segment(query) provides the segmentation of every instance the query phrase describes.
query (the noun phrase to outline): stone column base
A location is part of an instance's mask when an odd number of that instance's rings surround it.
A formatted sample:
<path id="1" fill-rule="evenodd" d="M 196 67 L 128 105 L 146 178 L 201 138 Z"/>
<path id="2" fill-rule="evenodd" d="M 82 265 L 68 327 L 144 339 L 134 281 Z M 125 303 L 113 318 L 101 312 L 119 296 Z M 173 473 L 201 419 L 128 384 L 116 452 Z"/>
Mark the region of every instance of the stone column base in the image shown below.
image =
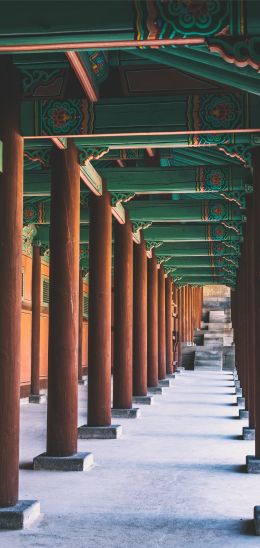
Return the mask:
<path id="1" fill-rule="evenodd" d="M 235 380 L 234 383 L 234 384 L 236 388 L 240 388 L 240 381 L 239 380 Z"/>
<path id="2" fill-rule="evenodd" d="M 243 393 L 242 392 L 242 388 L 238 388 L 236 387 L 235 391 L 236 395 L 242 397 Z"/>
<path id="3" fill-rule="evenodd" d="M 93 426 L 83 425 L 78 428 L 78 439 L 115 439 L 119 438 L 122 434 L 122 428 L 120 425 L 98 426 Z"/>
<path id="4" fill-rule="evenodd" d="M 141 405 L 152 405 L 154 402 L 154 400 L 152 396 L 146 395 L 148 396 L 132 396 L 134 397 L 132 399 L 133 403 Z"/>
<path id="5" fill-rule="evenodd" d="M 93 453 L 78 452 L 70 456 L 61 456 L 63 457 L 50 456 L 45 453 L 39 455 L 33 459 L 33 464 L 34 470 L 65 471 L 85 471 L 89 469 L 93 464 Z"/>
<path id="6" fill-rule="evenodd" d="M 78 385 L 83 386 L 87 386 L 88 382 L 87 384 L 87 380 L 83 379 L 79 379 L 81 380 L 78 380 Z"/>
<path id="7" fill-rule="evenodd" d="M 249 417 L 249 411 L 244 409 L 239 409 L 239 419 L 248 419 Z"/>
<path id="8" fill-rule="evenodd" d="M 162 386 L 159 386 L 155 387 L 148 387 L 148 393 L 155 395 L 163 395 L 164 393 L 163 387 Z"/>
<path id="9" fill-rule="evenodd" d="M 167 374 L 167 379 L 171 379 L 169 380 L 174 379 L 176 378 L 176 374 L 174 373 L 170 374 Z"/>
<path id="10" fill-rule="evenodd" d="M 247 427 L 243 427 L 243 432 L 242 436 L 244 440 L 255 440 L 255 429 Z"/>
<path id="11" fill-rule="evenodd" d="M 237 397 L 237 405 L 240 409 L 244 409 L 245 407 L 245 398 L 243 397 Z"/>
<path id="12" fill-rule="evenodd" d="M 171 379 L 162 379 L 164 380 L 159 380 L 158 383 L 160 387 L 171 387 L 172 385 L 172 384 L 170 380 Z"/>
<path id="13" fill-rule="evenodd" d="M 258 537 L 260 534 L 260 506 L 255 506 L 254 509 L 254 520 L 255 532 Z"/>
<path id="14" fill-rule="evenodd" d="M 249 473 L 260 474 L 260 459 L 256 459 L 256 457 L 251 455 L 247 455 L 246 460 L 246 464 L 247 472 Z"/>
<path id="15" fill-rule="evenodd" d="M 138 408 L 122 409 L 118 409 L 112 408 L 111 410 L 112 418 L 127 418 L 131 419 L 140 418 L 141 416 L 141 410 Z"/>
<path id="16" fill-rule="evenodd" d="M 0 529 L 12 530 L 23 529 L 28 527 L 36 520 L 40 517 L 40 504 L 38 501 L 26 500 L 22 500 L 17 502 L 15 506 L 0 508 Z"/>
<path id="17" fill-rule="evenodd" d="M 33 395 L 33 394 L 29 396 L 29 403 L 38 404 L 46 403 L 47 401 L 47 396 L 45 394 Z"/>

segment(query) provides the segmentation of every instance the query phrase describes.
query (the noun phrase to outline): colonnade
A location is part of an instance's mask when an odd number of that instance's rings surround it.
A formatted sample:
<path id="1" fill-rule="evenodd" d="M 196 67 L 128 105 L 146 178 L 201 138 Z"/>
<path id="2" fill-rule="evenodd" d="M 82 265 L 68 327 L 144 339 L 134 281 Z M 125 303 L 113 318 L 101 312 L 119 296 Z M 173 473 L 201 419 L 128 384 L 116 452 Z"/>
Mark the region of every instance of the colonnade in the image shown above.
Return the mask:
<path id="1" fill-rule="evenodd" d="M 77 438 L 117 437 L 117 427 L 111 425 L 111 371 L 113 366 L 113 410 L 130 410 L 134 398 L 147 396 L 149 387 L 155 387 L 176 369 L 177 362 L 173 345 L 173 331 L 178 342 L 178 331 L 182 342 L 191 340 L 194 327 L 198 326 L 202 292 L 200 288 L 183 287 L 179 291 L 161 264 L 157 264 L 155 252 L 148 258 L 143 232 L 139 244 L 133 243 L 131 223 L 127 217 L 124 225 L 115 223 L 114 292 L 114 365 L 112 361 L 111 340 L 112 260 L 112 221 L 111 196 L 103 184 L 102 196 L 91 195 L 89 201 L 90 218 L 89 229 L 89 284 L 88 401 L 87 424 L 77 429 L 77 407 L 78 379 L 82 378 L 79 347 L 82 343 L 81 323 L 82 299 L 82 275 L 79 270 L 80 186 L 80 170 L 77 150 L 72 141 L 68 140 L 67 150 L 53 149 L 51 165 L 50 274 L 48 377 L 47 430 L 46 453 L 35 457 L 34 469 L 85 470 L 90 454 L 77 453 Z M 16 72 L 8 62 L 5 67 L 6 75 L 0 91 L 0 129 L 4 144 L 4 171 L 0 176 L 0 376 L 0 509 L 17 506 L 19 477 L 19 407 L 20 359 L 21 279 L 21 249 L 23 194 L 23 141 L 19 134 L 19 95 Z M 39 397 L 40 317 L 40 242 L 36 242 L 33 249 L 32 316 L 32 396 Z M 177 321 L 176 317 L 177 305 L 180 311 Z"/>

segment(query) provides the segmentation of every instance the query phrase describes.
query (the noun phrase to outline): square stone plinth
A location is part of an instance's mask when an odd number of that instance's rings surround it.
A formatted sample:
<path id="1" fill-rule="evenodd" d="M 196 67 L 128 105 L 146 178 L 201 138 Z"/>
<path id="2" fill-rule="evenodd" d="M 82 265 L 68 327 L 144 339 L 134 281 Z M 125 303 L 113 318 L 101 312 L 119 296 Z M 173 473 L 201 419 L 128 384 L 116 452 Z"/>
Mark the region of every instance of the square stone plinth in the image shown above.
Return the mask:
<path id="1" fill-rule="evenodd" d="M 256 474 L 260 474 L 260 459 L 258 459 L 254 456 L 250 455 L 247 455 L 246 460 L 246 464 L 247 472 L 250 473 Z"/>
<path id="2" fill-rule="evenodd" d="M 171 379 L 161 379 L 163 380 L 159 380 L 158 383 L 160 387 L 168 387 L 172 386 L 172 384 L 170 380 Z"/>
<path id="3" fill-rule="evenodd" d="M 58 457 L 54 456 L 50 456 L 45 453 L 41 454 L 33 459 L 33 464 L 34 470 L 62 471 L 64 472 L 68 471 L 86 471 L 92 466 L 94 461 L 92 453 L 79 452 L 69 456 Z"/>
<path id="4" fill-rule="evenodd" d="M 0 508 L 0 529 L 12 530 L 23 529 L 29 527 L 36 520 L 40 517 L 40 503 L 37 501 L 25 500 L 21 500 L 23 501 L 18 501 L 16 505 L 14 506 L 4 508 Z"/>
<path id="5" fill-rule="evenodd" d="M 244 409 L 239 409 L 239 419 L 248 419 L 249 417 L 249 411 Z"/>
<path id="6" fill-rule="evenodd" d="M 235 380 L 234 383 L 234 384 L 236 388 L 240 388 L 240 381 L 239 380 Z"/>
<path id="7" fill-rule="evenodd" d="M 122 434 L 122 428 L 120 425 L 98 426 L 93 426 L 83 425 L 78 428 L 78 439 L 115 439 L 119 438 Z"/>
<path id="8" fill-rule="evenodd" d="M 243 397 L 237 397 L 237 403 L 238 407 L 244 409 L 245 407 L 245 398 Z"/>
<path id="9" fill-rule="evenodd" d="M 255 440 L 255 429 L 247 427 L 243 427 L 243 432 L 242 436 L 244 440 Z"/>
<path id="10" fill-rule="evenodd" d="M 138 408 L 122 409 L 118 409 L 112 408 L 111 410 L 112 418 L 120 418 L 133 419 L 140 418 L 141 416 L 141 410 Z"/>
<path id="11" fill-rule="evenodd" d="M 87 380 L 83 379 L 79 379 L 81 380 L 78 380 L 78 385 L 83 386 L 87 386 L 88 382 L 87 384 Z"/>
<path id="12" fill-rule="evenodd" d="M 167 374 L 167 379 L 171 379 L 169 380 L 173 379 L 172 380 L 176 378 L 176 374 L 174 373 L 170 374 Z"/>
<path id="13" fill-rule="evenodd" d="M 242 388 L 238 388 L 236 387 L 235 391 L 237 396 L 238 396 L 242 397 L 243 393 L 242 392 Z"/>
<path id="14" fill-rule="evenodd" d="M 254 520 L 255 532 L 258 537 L 260 534 L 260 506 L 255 506 L 254 509 Z"/>
<path id="15" fill-rule="evenodd" d="M 158 386 L 156 387 L 148 387 L 148 393 L 155 395 L 163 395 L 164 391 L 162 386 Z"/>
<path id="16" fill-rule="evenodd" d="M 146 395 L 148 396 L 132 396 L 134 397 L 132 399 L 133 403 L 141 405 L 152 405 L 154 402 L 154 400 L 152 396 Z"/>
<path id="17" fill-rule="evenodd" d="M 46 403 L 47 401 L 47 396 L 44 394 L 40 394 L 38 395 L 30 395 L 29 398 L 29 403 L 38 404 Z"/>

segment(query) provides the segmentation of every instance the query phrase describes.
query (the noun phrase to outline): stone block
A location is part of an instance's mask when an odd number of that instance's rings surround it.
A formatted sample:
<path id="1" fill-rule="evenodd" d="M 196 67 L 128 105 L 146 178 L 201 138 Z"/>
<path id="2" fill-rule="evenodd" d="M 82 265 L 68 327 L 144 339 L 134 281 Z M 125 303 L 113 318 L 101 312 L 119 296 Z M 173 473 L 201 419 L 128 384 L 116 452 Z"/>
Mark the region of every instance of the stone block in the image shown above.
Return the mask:
<path id="1" fill-rule="evenodd" d="M 160 386 L 156 386 L 158 387 L 148 387 L 148 393 L 155 395 L 163 395 L 164 391 L 162 387 Z"/>
<path id="2" fill-rule="evenodd" d="M 78 428 L 78 439 L 115 439 L 119 438 L 122 434 L 122 428 L 120 425 L 98 426 L 93 426 L 83 425 Z"/>
<path id="3" fill-rule="evenodd" d="M 21 500 L 14 506 L 4 508 L 0 508 L 0 529 L 12 530 L 23 529 L 29 527 L 36 520 L 40 517 L 40 504 L 38 501 L 26 500 Z"/>
<path id="4" fill-rule="evenodd" d="M 30 395 L 29 398 L 29 403 L 38 404 L 46 403 L 47 401 L 47 396 L 44 394 L 40 394 L 38 395 Z"/>
<path id="5" fill-rule="evenodd" d="M 171 379 L 161 379 L 163 380 L 159 380 L 158 383 L 160 387 L 168 387 L 172 386 L 172 384 L 170 380 Z"/>
<path id="6" fill-rule="evenodd" d="M 174 379 L 176 378 L 176 374 L 174 373 L 170 374 L 167 374 L 167 379 L 171 379 L 169 380 Z"/>
<path id="7" fill-rule="evenodd" d="M 260 534 L 260 506 L 255 506 L 254 509 L 254 520 L 255 532 L 258 537 Z"/>
<path id="8" fill-rule="evenodd" d="M 235 391 L 237 396 L 241 396 L 241 398 L 243 394 L 242 389 L 243 388 L 240 388 L 236 387 Z"/>
<path id="9" fill-rule="evenodd" d="M 132 399 L 133 403 L 141 405 L 152 405 L 154 402 L 154 400 L 152 396 L 146 395 L 148 396 L 132 396 L 134 397 Z"/>
<path id="10" fill-rule="evenodd" d="M 247 427 L 243 427 L 243 432 L 242 436 L 244 440 L 255 440 L 255 429 Z"/>
<path id="11" fill-rule="evenodd" d="M 236 388 L 240 388 L 240 381 L 239 380 L 235 380 L 234 383 L 234 384 Z"/>
<path id="12" fill-rule="evenodd" d="M 239 409 L 239 419 L 248 419 L 249 417 L 249 411 L 244 409 Z"/>
<path id="13" fill-rule="evenodd" d="M 78 385 L 84 386 L 88 386 L 86 385 L 88 384 L 86 379 L 82 379 L 78 380 Z"/>
<path id="14" fill-rule="evenodd" d="M 260 459 L 256 459 L 256 457 L 251 455 L 247 455 L 246 460 L 246 464 L 247 472 L 250 473 L 256 474 L 260 474 Z"/>
<path id="15" fill-rule="evenodd" d="M 33 464 L 34 470 L 62 471 L 64 472 L 71 471 L 85 471 L 89 469 L 93 464 L 93 453 L 78 452 L 70 456 L 58 457 L 54 456 L 50 456 L 45 453 L 41 454 L 33 459 Z"/>
<path id="16" fill-rule="evenodd" d="M 122 409 L 118 409 L 112 408 L 111 410 L 112 418 L 124 418 L 131 419 L 140 418 L 141 416 L 141 410 L 138 408 Z"/>
<path id="17" fill-rule="evenodd" d="M 237 404 L 240 409 L 244 409 L 245 407 L 245 398 L 243 397 L 237 397 Z"/>

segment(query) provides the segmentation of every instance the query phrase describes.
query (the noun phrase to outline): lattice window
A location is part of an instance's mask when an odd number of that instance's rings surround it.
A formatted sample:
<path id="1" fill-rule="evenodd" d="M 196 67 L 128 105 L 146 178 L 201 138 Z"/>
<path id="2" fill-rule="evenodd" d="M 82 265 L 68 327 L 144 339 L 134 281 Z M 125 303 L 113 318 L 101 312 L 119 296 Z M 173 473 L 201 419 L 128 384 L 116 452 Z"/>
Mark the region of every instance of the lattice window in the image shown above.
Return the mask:
<path id="1" fill-rule="evenodd" d="M 47 278 L 43 278 L 42 281 L 42 305 L 48 307 L 49 305 L 49 279 Z"/>
<path id="2" fill-rule="evenodd" d="M 88 295 L 86 294 L 84 295 L 83 296 L 83 317 L 86 319 L 88 319 Z"/>

